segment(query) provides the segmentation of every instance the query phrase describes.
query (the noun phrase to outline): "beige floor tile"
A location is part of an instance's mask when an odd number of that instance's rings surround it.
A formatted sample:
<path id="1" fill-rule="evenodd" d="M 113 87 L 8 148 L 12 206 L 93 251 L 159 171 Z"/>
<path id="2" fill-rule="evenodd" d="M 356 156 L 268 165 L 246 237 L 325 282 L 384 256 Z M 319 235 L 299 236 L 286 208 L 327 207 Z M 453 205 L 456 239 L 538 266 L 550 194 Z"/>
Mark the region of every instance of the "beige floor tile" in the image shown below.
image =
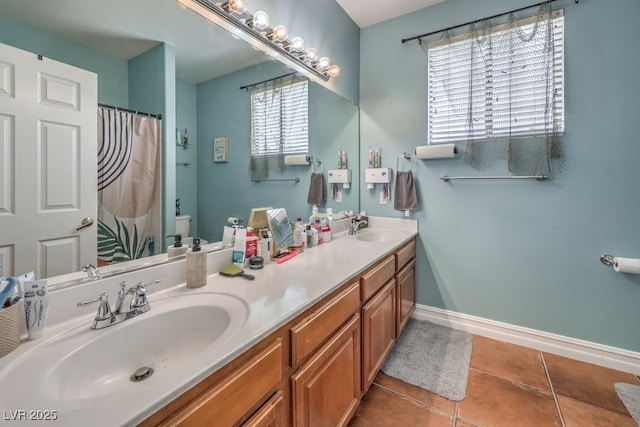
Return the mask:
<path id="1" fill-rule="evenodd" d="M 512 382 L 503 378 L 480 371 L 471 368 L 470 372 L 466 398 L 459 405 L 457 417 L 461 419 L 482 426 L 502 427 L 561 426 L 561 421 L 558 414 L 553 397 L 549 392 L 536 388 Z"/>
<path id="2" fill-rule="evenodd" d="M 572 398 L 576 400 L 614 411 L 628 416 L 629 414 L 624 405 L 615 392 L 614 386 L 615 382 L 635 383 L 634 375 L 552 354 L 542 353 L 547 367 L 553 388 L 556 394 Z"/>
<path id="3" fill-rule="evenodd" d="M 406 426 L 453 427 L 453 418 L 449 415 L 421 405 L 413 400 L 408 399 L 373 383 L 363 399 L 349 425 L 353 427 L 402 427 Z"/>
<path id="4" fill-rule="evenodd" d="M 629 416 L 625 416 L 615 412 L 571 399 L 560 395 L 558 399 L 562 414 L 566 427 L 582 427 L 586 426 L 609 427 L 636 427 L 637 425 L 633 419 Z"/>
<path id="5" fill-rule="evenodd" d="M 477 369 L 481 370 L 518 382 L 547 390 L 550 390 L 541 355 L 539 351 L 508 343 L 474 335 L 474 344 L 471 362 L 471 367 Z"/>

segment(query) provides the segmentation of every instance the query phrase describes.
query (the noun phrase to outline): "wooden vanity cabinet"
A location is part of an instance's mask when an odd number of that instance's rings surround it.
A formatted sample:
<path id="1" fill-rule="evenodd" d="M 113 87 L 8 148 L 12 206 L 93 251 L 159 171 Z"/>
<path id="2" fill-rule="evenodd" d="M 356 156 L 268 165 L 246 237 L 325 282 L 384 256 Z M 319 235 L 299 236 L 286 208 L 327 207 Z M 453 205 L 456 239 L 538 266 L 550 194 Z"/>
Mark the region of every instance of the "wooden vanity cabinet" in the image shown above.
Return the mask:
<path id="1" fill-rule="evenodd" d="M 360 315 L 354 314 L 350 321 L 346 324 L 309 360 L 302 365 L 291 378 L 292 396 L 292 425 L 302 427 L 323 427 L 346 426 L 355 412 L 360 402 L 361 397 L 360 338 Z"/>
<path id="2" fill-rule="evenodd" d="M 396 265 L 396 292 L 397 306 L 396 337 L 399 337 L 415 309 L 416 301 L 415 262 L 416 240 L 414 239 L 397 251 L 395 255 Z"/>
<path id="3" fill-rule="evenodd" d="M 415 308 L 415 239 L 399 249 L 392 255 L 384 259 L 361 276 L 361 294 L 363 306 L 361 311 L 362 323 L 362 367 L 363 395 L 367 391 L 409 319 Z"/>
<path id="4" fill-rule="evenodd" d="M 279 391 L 272 396 L 265 404 L 244 423 L 241 425 L 244 427 L 285 427 L 286 420 L 285 415 L 285 406 L 283 393 Z"/>
<path id="5" fill-rule="evenodd" d="M 271 395 L 282 380 L 284 371 L 283 360 L 283 340 L 278 338 L 265 348 L 259 351 L 252 351 L 242 357 L 243 362 L 213 386 L 205 390 L 192 399 L 186 394 L 177 399 L 185 405 L 157 425 L 166 426 L 197 426 L 212 425 L 228 426 L 237 425 L 258 405 Z M 144 424 L 153 425 L 148 423 L 152 419 L 147 419 Z"/>
<path id="6" fill-rule="evenodd" d="M 142 422 L 139 426 L 232 426 L 255 427 L 310 426 L 330 427 L 347 425 L 385 360 L 415 307 L 415 239 L 339 288 L 226 365 Z"/>
<path id="7" fill-rule="evenodd" d="M 397 316 L 396 327 L 396 338 L 399 337 L 415 309 L 416 299 L 415 266 L 415 259 L 412 259 L 409 263 L 402 268 L 396 275 L 396 297 L 397 303 L 396 312 Z"/>
<path id="8" fill-rule="evenodd" d="M 362 319 L 363 339 L 362 343 L 363 393 L 367 391 L 381 367 L 384 361 L 394 345 L 396 337 L 396 288 L 395 279 L 391 279 L 380 291 L 362 307 Z"/>
<path id="9" fill-rule="evenodd" d="M 360 287 L 357 281 L 350 284 L 346 288 L 291 327 L 290 331 L 291 353 L 291 364 L 296 370 L 291 377 L 292 426 L 339 426 L 346 425 L 355 412 L 361 397 L 361 377 L 360 319 L 358 314 L 360 307 Z"/>

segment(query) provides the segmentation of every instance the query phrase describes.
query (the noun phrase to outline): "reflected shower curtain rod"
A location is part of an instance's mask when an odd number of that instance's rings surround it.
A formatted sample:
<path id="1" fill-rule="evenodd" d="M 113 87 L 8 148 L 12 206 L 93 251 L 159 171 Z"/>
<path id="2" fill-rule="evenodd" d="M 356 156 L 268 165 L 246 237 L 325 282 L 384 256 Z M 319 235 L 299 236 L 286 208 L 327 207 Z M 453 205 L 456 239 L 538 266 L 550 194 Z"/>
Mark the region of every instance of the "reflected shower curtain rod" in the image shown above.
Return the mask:
<path id="1" fill-rule="evenodd" d="M 298 74 L 300 74 L 296 72 L 292 72 L 286 74 L 269 79 L 244 86 L 240 87 L 240 90 L 247 90 L 255 86 L 265 83 L 277 80 L 278 79 Z"/>
<path id="2" fill-rule="evenodd" d="M 403 44 L 410 41 L 418 39 L 419 40 L 424 37 L 455 29 L 476 23 L 486 20 L 492 19 L 528 9 L 540 6 L 547 3 L 551 3 L 558 0 L 548 0 L 543 2 L 542 2 L 516 9 L 506 12 L 483 18 L 471 21 L 461 24 L 452 26 L 435 31 L 403 39 L 401 41 Z M 580 0 L 575 0 L 575 3 L 578 4 Z"/>
<path id="3" fill-rule="evenodd" d="M 120 107 L 115 106 L 101 103 L 98 103 L 98 106 L 103 108 L 110 109 L 118 111 L 122 111 L 144 116 L 156 118 L 160 120 L 162 120 L 162 114 L 160 113 L 156 114 L 152 113 L 143 112 L 136 110 Z"/>

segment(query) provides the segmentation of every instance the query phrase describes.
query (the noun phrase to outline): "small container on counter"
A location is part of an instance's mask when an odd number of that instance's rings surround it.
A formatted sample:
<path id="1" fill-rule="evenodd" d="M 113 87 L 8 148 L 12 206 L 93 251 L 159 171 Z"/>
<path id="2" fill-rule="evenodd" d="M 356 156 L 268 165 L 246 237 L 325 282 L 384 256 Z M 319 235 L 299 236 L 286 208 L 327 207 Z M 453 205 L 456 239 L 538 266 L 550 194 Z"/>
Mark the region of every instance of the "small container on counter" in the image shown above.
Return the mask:
<path id="1" fill-rule="evenodd" d="M 189 288 L 198 288 L 207 284 L 207 253 L 201 250 L 200 239 L 194 236 L 193 241 L 193 245 L 191 251 L 186 252 L 186 265 L 187 273 L 186 286 Z"/>

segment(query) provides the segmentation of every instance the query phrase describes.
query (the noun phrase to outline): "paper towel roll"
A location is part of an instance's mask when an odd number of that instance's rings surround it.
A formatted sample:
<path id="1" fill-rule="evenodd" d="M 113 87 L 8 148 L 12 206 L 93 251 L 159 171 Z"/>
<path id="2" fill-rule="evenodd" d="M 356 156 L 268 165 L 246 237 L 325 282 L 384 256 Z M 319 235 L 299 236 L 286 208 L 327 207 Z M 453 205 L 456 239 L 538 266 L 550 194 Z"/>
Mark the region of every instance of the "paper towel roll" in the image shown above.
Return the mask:
<path id="1" fill-rule="evenodd" d="M 310 156 L 306 155 L 289 155 L 285 156 L 284 161 L 285 165 L 308 165 L 310 162 Z"/>
<path id="2" fill-rule="evenodd" d="M 636 274 L 640 274 L 640 259 L 634 258 L 629 258 L 613 257 L 613 266 L 615 271 L 618 272 Z"/>
<path id="3" fill-rule="evenodd" d="M 457 150 L 454 144 L 438 144 L 436 145 L 420 146 L 416 147 L 415 153 L 418 159 L 432 159 L 449 158 L 453 158 L 457 152 Z"/>

